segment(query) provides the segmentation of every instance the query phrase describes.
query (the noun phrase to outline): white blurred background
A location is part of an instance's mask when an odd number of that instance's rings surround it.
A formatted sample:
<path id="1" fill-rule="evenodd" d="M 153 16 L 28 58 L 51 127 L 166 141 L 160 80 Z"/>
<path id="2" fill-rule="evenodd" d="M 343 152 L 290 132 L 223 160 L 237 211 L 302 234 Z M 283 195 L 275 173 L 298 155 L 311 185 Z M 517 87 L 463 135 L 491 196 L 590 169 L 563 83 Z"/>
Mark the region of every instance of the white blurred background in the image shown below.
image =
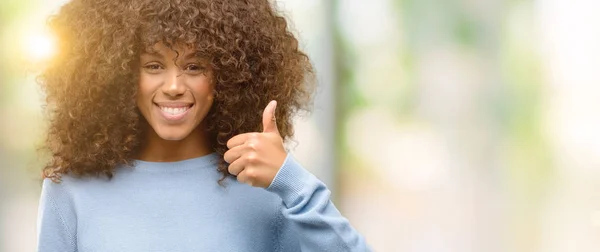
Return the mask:
<path id="1" fill-rule="evenodd" d="M 335 194 L 334 202 L 376 251 L 447 252 L 543 251 L 547 252 L 600 251 L 600 113 L 600 0 L 278 0 L 277 5 L 293 23 L 293 27 L 316 66 L 320 85 L 314 114 L 298 120 L 296 155 L 304 165 L 327 183 Z M 0 0 L 0 252 L 35 251 L 37 203 L 40 191 L 39 176 L 43 160 L 35 151 L 44 131 L 41 109 L 43 95 L 35 83 L 35 65 L 52 53 L 52 39 L 45 29 L 45 19 L 66 0 Z"/>

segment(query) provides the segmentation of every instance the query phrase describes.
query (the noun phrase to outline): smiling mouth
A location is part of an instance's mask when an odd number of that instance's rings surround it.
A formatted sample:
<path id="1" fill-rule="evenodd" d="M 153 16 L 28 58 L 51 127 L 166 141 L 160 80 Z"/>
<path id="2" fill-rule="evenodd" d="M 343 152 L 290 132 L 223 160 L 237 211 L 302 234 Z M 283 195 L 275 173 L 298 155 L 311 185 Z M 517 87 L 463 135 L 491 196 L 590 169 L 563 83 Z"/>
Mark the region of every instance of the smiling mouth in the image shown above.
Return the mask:
<path id="1" fill-rule="evenodd" d="M 178 121 L 184 118 L 185 116 L 190 110 L 194 105 L 195 104 L 155 104 L 159 109 L 162 115 L 166 120 L 171 121 Z"/>
<path id="2" fill-rule="evenodd" d="M 179 115 L 184 113 L 188 111 L 192 106 L 191 104 L 190 106 L 184 107 L 173 107 L 159 106 L 160 110 L 171 115 Z"/>

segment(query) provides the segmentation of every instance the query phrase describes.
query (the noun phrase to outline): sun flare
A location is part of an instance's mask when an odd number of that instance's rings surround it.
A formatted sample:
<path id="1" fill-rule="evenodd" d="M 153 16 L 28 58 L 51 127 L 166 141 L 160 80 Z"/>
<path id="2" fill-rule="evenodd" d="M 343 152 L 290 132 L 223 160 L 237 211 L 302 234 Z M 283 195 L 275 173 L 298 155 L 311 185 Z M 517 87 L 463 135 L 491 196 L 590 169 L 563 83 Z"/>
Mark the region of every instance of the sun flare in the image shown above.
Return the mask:
<path id="1" fill-rule="evenodd" d="M 30 60 L 34 62 L 38 62 L 46 60 L 53 56 L 56 50 L 55 46 L 55 42 L 54 38 L 50 35 L 45 33 L 34 33 L 27 35 L 23 44 L 25 48 L 24 49 L 27 56 Z"/>

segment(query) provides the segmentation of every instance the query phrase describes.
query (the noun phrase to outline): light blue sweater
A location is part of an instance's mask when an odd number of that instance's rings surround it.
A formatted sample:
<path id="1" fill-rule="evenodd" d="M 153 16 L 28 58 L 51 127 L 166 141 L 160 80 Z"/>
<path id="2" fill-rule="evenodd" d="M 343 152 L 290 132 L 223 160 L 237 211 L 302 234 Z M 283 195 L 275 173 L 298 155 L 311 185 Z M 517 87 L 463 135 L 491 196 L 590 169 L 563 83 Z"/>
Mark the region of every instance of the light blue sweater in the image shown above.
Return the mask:
<path id="1" fill-rule="evenodd" d="M 232 178 L 225 179 L 225 187 L 216 184 L 221 175 L 217 171 L 218 155 L 214 153 L 206 156 L 175 162 L 155 162 L 137 161 L 134 167 L 118 167 L 112 180 L 97 178 L 75 178 L 64 174 L 60 184 L 44 180 L 39 210 L 38 229 L 38 252 L 99 252 L 206 251 L 264 252 L 271 251 L 370 251 L 363 238 L 338 211 L 330 200 L 330 192 L 323 183 L 302 167 L 289 155 L 268 189 L 256 188 L 238 182 Z"/>

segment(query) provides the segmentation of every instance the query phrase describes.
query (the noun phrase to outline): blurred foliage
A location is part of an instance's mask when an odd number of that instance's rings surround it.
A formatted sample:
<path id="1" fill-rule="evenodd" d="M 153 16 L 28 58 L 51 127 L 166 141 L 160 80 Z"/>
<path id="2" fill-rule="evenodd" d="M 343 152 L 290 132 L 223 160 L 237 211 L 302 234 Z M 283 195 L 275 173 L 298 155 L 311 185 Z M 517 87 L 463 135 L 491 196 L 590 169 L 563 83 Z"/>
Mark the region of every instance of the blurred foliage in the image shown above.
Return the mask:
<path id="1" fill-rule="evenodd" d="M 397 49 L 386 47 L 391 52 L 400 51 L 400 55 L 395 55 L 405 71 L 401 83 L 390 82 L 390 93 L 393 85 L 400 85 L 402 92 L 394 93 L 395 103 L 382 105 L 379 101 L 368 98 L 360 90 L 357 76 L 368 70 L 360 69 L 360 61 L 379 59 L 366 56 L 374 49 L 354 45 L 352 40 L 339 31 L 335 34 L 338 84 L 338 122 L 337 133 L 342 171 L 371 174 L 377 170 L 359 154 L 352 154 L 347 137 L 348 133 L 344 123 L 356 112 L 368 108 L 391 110 L 399 122 L 417 122 L 423 120 L 416 103 L 434 104 L 435 100 L 419 101 L 420 83 L 418 74 L 430 73 L 417 68 L 425 66 L 417 64 L 429 51 L 440 48 L 452 50 L 460 56 L 472 55 L 484 64 L 482 78 L 477 84 L 483 87 L 477 93 L 476 115 L 463 125 L 473 123 L 492 136 L 483 143 L 474 142 L 477 133 L 461 133 L 459 142 L 454 143 L 451 148 L 464 149 L 476 170 L 471 171 L 509 195 L 508 202 L 514 209 L 507 217 L 511 226 L 506 230 L 526 230 L 538 235 L 541 231 L 536 223 L 537 219 L 522 216 L 533 216 L 541 210 L 543 200 L 554 175 L 554 170 L 547 137 L 542 133 L 543 85 L 540 59 L 535 48 L 536 44 L 532 37 L 535 31 L 533 16 L 533 0 L 495 1 L 420 0 L 392 0 L 401 30 L 402 40 Z M 439 133 L 449 131 L 443 126 L 433 125 L 435 131 Z M 336 8 L 346 3 L 342 0 L 337 0 Z M 381 72 L 370 72 L 365 75 L 375 76 Z M 508 239 L 517 240 L 516 234 L 511 234 Z M 491 121 L 491 125 L 479 122 L 477 121 Z M 387 73 L 390 78 L 397 73 Z M 454 154 L 463 153 L 455 150 Z M 537 242 L 534 238 L 529 243 Z"/>

